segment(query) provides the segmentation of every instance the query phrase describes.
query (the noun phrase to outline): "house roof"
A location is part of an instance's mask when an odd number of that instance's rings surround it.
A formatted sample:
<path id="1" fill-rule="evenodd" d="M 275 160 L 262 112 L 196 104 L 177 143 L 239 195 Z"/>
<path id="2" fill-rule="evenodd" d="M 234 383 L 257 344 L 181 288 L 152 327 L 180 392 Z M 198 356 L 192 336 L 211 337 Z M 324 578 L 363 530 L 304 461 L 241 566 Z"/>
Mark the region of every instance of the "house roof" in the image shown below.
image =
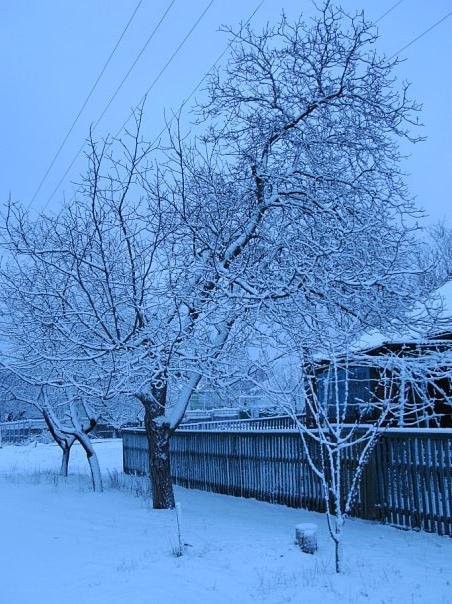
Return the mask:
<path id="1" fill-rule="evenodd" d="M 437 330 L 433 330 L 426 335 L 430 338 L 433 337 L 437 338 L 447 334 L 452 334 L 452 280 L 450 280 L 434 292 L 440 299 L 442 303 L 442 308 L 438 320 L 439 325 Z M 448 336 L 446 339 L 450 339 Z"/>
<path id="2" fill-rule="evenodd" d="M 424 334 L 424 337 L 408 337 L 402 334 L 395 334 L 392 338 L 376 330 L 363 334 L 354 347 L 356 351 L 368 351 L 376 349 L 386 345 L 401 345 L 405 344 L 430 345 L 432 340 L 450 342 L 452 339 L 452 279 L 432 293 L 432 301 L 438 301 L 441 307 L 437 320 L 438 327 Z"/>

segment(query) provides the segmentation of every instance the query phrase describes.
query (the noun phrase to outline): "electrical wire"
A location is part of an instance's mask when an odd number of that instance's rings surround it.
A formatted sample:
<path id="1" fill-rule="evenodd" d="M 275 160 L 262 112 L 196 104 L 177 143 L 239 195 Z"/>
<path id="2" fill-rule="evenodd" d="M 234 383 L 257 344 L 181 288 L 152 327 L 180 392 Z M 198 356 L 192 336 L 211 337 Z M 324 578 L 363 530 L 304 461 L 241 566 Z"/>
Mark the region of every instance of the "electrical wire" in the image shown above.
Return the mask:
<path id="1" fill-rule="evenodd" d="M 226 46 L 216 59 L 209 69 L 199 81 L 182 103 L 183 106 L 187 104 L 208 76 L 221 60 L 229 49 L 231 43 L 228 43 Z M 83 149 L 85 142 L 83 143 L 60 181 L 52 196 L 56 193 L 59 187 L 70 170 Z M 265 0 L 261 0 L 245 22 L 245 25 L 248 25 L 265 2 Z M 160 74 L 155 78 L 151 85 L 143 96 L 141 102 L 146 99 L 149 93 L 155 85 L 162 74 L 164 70 L 161 70 Z M 154 145 L 174 119 L 174 117 L 172 117 L 155 138 L 151 145 L 152 147 Z M 116 134 L 116 139 L 133 115 L 132 111 Z M 45 209 L 52 199 L 50 198 L 42 209 Z M 175 55 L 173 52 L 173 59 Z"/>
<path id="2" fill-rule="evenodd" d="M 182 40 L 178 45 L 175 50 L 154 79 L 142 98 L 140 102 L 144 101 L 149 93 L 154 87 L 184 45 L 191 36 L 196 28 L 212 5 L 215 0 L 210 0 Z M 42 209 L 45 209 L 55 196 L 64 180 L 81 153 L 86 143 L 85 140 L 79 148 L 51 194 Z M 105 109 L 92 127 L 91 132 L 93 132 L 99 123 L 105 113 Z M 132 117 L 133 113 L 132 111 L 131 113 L 118 131 L 118 135 Z"/>
<path id="3" fill-rule="evenodd" d="M 163 14 L 161 18 L 148 38 L 123 78 L 113 94 L 110 98 L 99 117 L 94 124 L 92 129 L 94 130 L 100 122 L 109 108 L 124 84 L 148 46 L 166 17 L 176 0 L 172 0 Z"/>
<path id="4" fill-rule="evenodd" d="M 397 2 L 382 14 L 374 23 L 374 25 L 375 25 L 383 19 L 396 8 L 405 0 L 400 0 Z"/>
<path id="5" fill-rule="evenodd" d="M 140 100 L 137 106 L 143 106 L 147 98 L 147 97 L 168 67 L 174 59 L 182 47 L 189 38 L 195 29 L 208 11 L 215 0 L 210 0 L 210 1 L 181 42 L 179 44 L 168 60 L 159 72 L 150 85 Z M 133 115 L 135 111 L 132 111 L 129 115 L 116 134 L 114 138 L 117 138 L 126 125 Z"/>
<path id="6" fill-rule="evenodd" d="M 144 0 L 139 0 L 139 1 L 126 24 L 122 31 L 120 36 L 109 55 L 81 106 L 77 114 L 59 146 L 32 197 L 28 207 L 29 208 L 39 193 L 43 185 L 54 165 L 68 139 L 83 112 L 96 89 L 98 84 L 111 61 L 116 52 L 116 51 L 135 17 L 143 1 Z"/>
<path id="7" fill-rule="evenodd" d="M 440 19 L 436 22 L 430 26 L 409 42 L 402 47 L 392 55 L 391 54 L 390 60 L 411 46 L 416 42 L 443 22 L 452 15 L 452 10 L 450 12 L 446 14 Z"/>
<path id="8" fill-rule="evenodd" d="M 229 42 L 224 49 L 218 56 L 207 72 L 204 75 L 197 84 L 183 101 L 181 107 L 185 106 L 191 99 L 195 94 L 201 86 L 204 81 L 215 68 L 230 48 L 231 42 Z M 155 138 L 151 144 L 152 147 L 160 138 L 170 125 L 171 125 L 175 118 L 174 119 L 174 115 L 165 125 L 159 133 Z M 262 6 L 266 0 L 261 0 L 254 10 L 249 16 L 244 24 L 245 26 L 249 24 L 255 15 Z"/>
<path id="9" fill-rule="evenodd" d="M 191 33 L 215 0 L 211 0 L 208 5 L 189 32 L 177 48 L 141 99 L 141 103 L 145 101 L 147 96 L 188 38 Z M 442 23 L 452 15 L 452 10 L 434 23 L 402 47 L 389 58 L 391 59 L 411 46 L 424 36 Z M 183 102 L 183 105 L 189 101 L 200 87 L 208 75 L 216 66 L 223 57 L 229 48 L 229 43 L 212 65 L 208 72 L 205 74 Z M 85 143 L 83 143 L 52 194 L 45 205 L 43 209 L 48 205 L 56 193 L 84 147 Z M 378 19 L 375 23 L 379 22 L 388 14 L 405 0 L 399 0 Z M 174 119 L 174 116 L 163 128 L 154 140 L 154 144 L 159 139 Z M 135 112 L 132 111 L 115 136 L 116 139 Z M 262 0 L 247 20 L 247 24 L 260 8 L 265 1 Z"/>

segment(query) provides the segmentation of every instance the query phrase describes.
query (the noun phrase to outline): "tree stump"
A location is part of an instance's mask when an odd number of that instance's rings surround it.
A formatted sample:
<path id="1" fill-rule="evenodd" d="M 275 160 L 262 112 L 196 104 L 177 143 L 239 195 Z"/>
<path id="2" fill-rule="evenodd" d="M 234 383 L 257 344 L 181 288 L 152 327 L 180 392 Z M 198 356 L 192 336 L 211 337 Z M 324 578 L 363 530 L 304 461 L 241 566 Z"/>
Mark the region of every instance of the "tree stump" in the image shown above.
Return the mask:
<path id="1" fill-rule="evenodd" d="M 312 554 L 318 549 L 317 540 L 317 525 L 312 523 L 302 523 L 295 526 L 295 544 L 299 546 L 304 553 L 308 553 Z"/>

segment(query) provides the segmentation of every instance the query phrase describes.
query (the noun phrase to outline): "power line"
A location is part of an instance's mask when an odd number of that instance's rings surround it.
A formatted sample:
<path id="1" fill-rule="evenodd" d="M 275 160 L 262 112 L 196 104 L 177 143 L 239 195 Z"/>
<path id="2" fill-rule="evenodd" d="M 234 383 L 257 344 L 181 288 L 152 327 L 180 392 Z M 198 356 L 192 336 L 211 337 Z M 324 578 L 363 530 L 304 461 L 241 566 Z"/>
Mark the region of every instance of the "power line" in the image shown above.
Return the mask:
<path id="1" fill-rule="evenodd" d="M 184 101 L 184 105 L 191 99 L 196 92 L 201 86 L 204 81 L 208 76 L 215 68 L 224 56 L 231 46 L 231 42 L 229 42 L 211 66 L 207 73 L 203 76 L 196 86 L 193 89 L 188 96 Z M 266 0 L 261 0 L 245 22 L 244 25 L 247 26 L 251 21 L 262 6 Z"/>
<path id="2" fill-rule="evenodd" d="M 170 10 L 174 4 L 176 0 L 171 0 L 164 12 L 132 63 L 114 92 L 109 99 L 106 105 L 92 127 L 92 131 L 94 131 L 118 94 L 127 79 L 141 57 L 156 34 Z M 85 141 L 83 141 L 77 152 L 66 169 L 43 208 L 44 210 L 58 191 L 61 185 L 85 146 Z"/>
<path id="3" fill-rule="evenodd" d="M 381 21 L 384 18 L 402 3 L 405 0 L 400 0 L 397 2 L 387 10 L 375 21 L 374 20 L 374 25 Z"/>
<path id="4" fill-rule="evenodd" d="M 182 47 L 189 38 L 197 26 L 203 18 L 215 0 L 211 0 L 199 16 L 191 28 L 172 54 L 168 60 L 159 72 L 150 85 L 140 100 L 138 106 L 144 104 L 148 95 L 152 90 L 160 78 L 176 56 Z M 134 114 L 133 110 L 118 131 L 115 136 L 116 139 L 120 133 Z"/>
<path id="5" fill-rule="evenodd" d="M 445 15 L 440 19 L 425 30 L 405 45 L 393 54 L 390 58 L 391 59 L 398 55 L 424 36 L 443 22 L 452 15 L 452 11 L 451 11 Z"/>
<path id="6" fill-rule="evenodd" d="M 28 207 L 29 208 L 39 193 L 48 175 L 53 167 L 63 148 L 79 119 L 81 115 L 96 89 L 99 82 L 111 61 L 115 53 L 133 20 L 141 5 L 144 0 L 139 0 L 139 1 L 122 31 L 120 36 L 109 55 L 93 84 L 87 96 L 81 106 L 69 129 L 65 135 L 50 163 L 33 195 Z"/>
<path id="7" fill-rule="evenodd" d="M 229 42 L 223 50 L 218 56 L 207 72 L 204 75 L 186 98 L 182 101 L 182 106 L 185 106 L 191 99 L 211 72 L 212 72 L 224 56 L 231 46 L 231 42 Z M 249 24 L 255 15 L 261 7 L 264 4 L 265 0 L 261 0 L 254 10 L 249 16 L 245 22 L 245 26 Z M 175 120 L 173 116 L 169 121 L 162 129 L 152 142 L 151 146 L 153 146 L 166 130 L 169 125 Z M 131 116 L 129 116 L 128 121 Z"/>
<path id="8" fill-rule="evenodd" d="M 198 23 L 213 2 L 212 0 L 200 16 L 197 21 L 179 45 L 162 70 L 161 70 L 143 96 L 140 102 L 141 104 L 146 98 L 172 60 L 175 56 Z M 222 59 L 230 47 L 229 42 L 224 49 L 216 59 L 209 69 L 195 86 L 181 104 L 185 105 L 193 96 L 211 72 Z M 85 144 L 84 141 L 58 184 L 56 189 L 45 205 L 43 209 L 48 205 L 80 154 Z M 265 2 L 265 0 L 261 0 L 245 22 L 247 26 Z M 117 132 L 114 138 L 117 138 L 125 126 L 134 114 L 133 110 Z M 155 138 L 152 145 L 156 142 L 165 131 L 167 127 L 166 124 Z M 174 116 L 168 123 L 168 126 L 174 120 Z"/>
<path id="9" fill-rule="evenodd" d="M 109 108 L 124 84 L 128 77 L 135 67 L 141 57 L 154 37 L 168 13 L 174 4 L 176 0 L 172 0 L 166 9 L 159 21 L 141 49 L 135 59 L 118 86 L 113 94 L 110 98 L 105 107 L 93 126 L 93 130 L 95 129 Z"/>
<path id="10" fill-rule="evenodd" d="M 215 0 L 211 0 L 207 6 L 198 18 L 195 23 L 172 55 L 141 99 L 141 103 L 145 101 L 148 93 L 154 87 L 158 80 L 169 65 L 205 14 Z M 395 53 L 391 55 L 390 59 L 401 53 L 439 25 L 452 15 L 452 10 L 434 23 L 402 47 Z M 207 76 L 223 57 L 231 44 L 228 44 L 212 65 L 208 72 L 204 75 L 185 100 L 183 104 L 187 103 L 197 91 Z M 62 177 L 43 209 L 48 205 L 56 193 L 84 147 L 85 143 L 83 143 Z M 376 24 L 405 0 L 399 0 L 375 22 Z M 115 135 L 116 138 L 134 114 L 133 110 Z M 250 21 L 265 1 L 262 0 L 250 16 L 246 23 Z M 157 141 L 167 128 L 166 124 L 153 142 Z M 170 123 L 175 119 L 171 118 Z"/>
<path id="11" fill-rule="evenodd" d="M 184 45 L 191 36 L 196 28 L 212 5 L 215 0 L 210 0 L 182 40 L 178 45 L 175 50 L 154 79 L 142 98 L 140 102 L 143 103 L 149 93 L 154 87 Z M 85 140 L 77 151 L 52 193 L 43 208 L 44 210 L 58 191 L 61 185 L 82 151 L 85 145 Z M 105 108 L 101 115 L 94 124 L 92 131 L 96 128 L 105 113 L 106 109 Z M 118 131 L 118 135 L 133 115 L 132 111 L 126 120 Z M 166 12 L 168 12 L 175 0 L 173 1 Z M 158 27 L 163 20 L 162 17 L 158 25 Z M 110 100 L 107 108 L 111 104 Z"/>

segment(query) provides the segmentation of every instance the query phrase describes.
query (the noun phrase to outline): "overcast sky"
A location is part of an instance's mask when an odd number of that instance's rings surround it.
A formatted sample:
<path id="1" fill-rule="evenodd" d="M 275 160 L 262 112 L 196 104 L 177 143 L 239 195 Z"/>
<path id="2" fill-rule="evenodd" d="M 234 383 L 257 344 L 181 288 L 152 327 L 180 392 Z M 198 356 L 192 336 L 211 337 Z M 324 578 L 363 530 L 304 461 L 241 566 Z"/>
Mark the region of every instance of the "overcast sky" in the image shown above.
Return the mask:
<path id="1" fill-rule="evenodd" d="M 0 194 L 2 201 L 11 192 L 13 198 L 29 204 L 56 151 L 136 6 L 139 0 L 0 0 L 0 47 L 2 92 L 0 100 L 2 126 L 1 131 Z M 410 148 L 411 157 L 406 163 L 411 190 L 433 223 L 444 218 L 452 225 L 451 194 L 452 156 L 452 87 L 450 74 L 452 21 L 450 17 L 400 54 L 407 60 L 398 69 L 398 76 L 412 81 L 412 95 L 424 105 L 423 115 L 425 142 Z M 258 0 L 215 0 L 186 43 L 154 87 L 147 101 L 146 114 L 146 133 L 150 139 L 163 127 L 163 109 L 178 106 L 208 70 L 227 43 L 227 38 L 217 30 L 220 24 L 235 24 L 248 18 L 258 4 Z M 90 123 L 95 122 L 139 51 L 169 5 L 171 0 L 142 0 L 140 7 L 109 66 L 33 204 L 36 209 L 45 206 L 57 210 L 64 196 L 71 196 L 72 182 L 83 169 L 83 159 L 77 160 L 50 203 L 49 198 L 88 133 Z M 101 136 L 117 131 L 207 5 L 210 0 L 175 0 L 160 28 L 97 128 L 96 135 Z M 451 0 L 402 0 L 378 25 L 381 34 L 380 49 L 390 56 L 452 10 Z M 312 14 L 312 3 L 298 0 L 265 0 L 252 22 L 258 27 L 267 21 L 275 21 L 283 8 L 290 18 L 297 16 L 302 9 Z M 397 0 L 343 0 L 342 6 L 348 10 L 364 9 L 368 18 L 375 20 L 396 4 Z"/>

